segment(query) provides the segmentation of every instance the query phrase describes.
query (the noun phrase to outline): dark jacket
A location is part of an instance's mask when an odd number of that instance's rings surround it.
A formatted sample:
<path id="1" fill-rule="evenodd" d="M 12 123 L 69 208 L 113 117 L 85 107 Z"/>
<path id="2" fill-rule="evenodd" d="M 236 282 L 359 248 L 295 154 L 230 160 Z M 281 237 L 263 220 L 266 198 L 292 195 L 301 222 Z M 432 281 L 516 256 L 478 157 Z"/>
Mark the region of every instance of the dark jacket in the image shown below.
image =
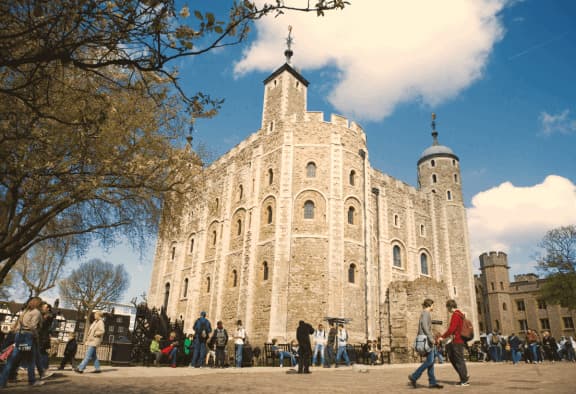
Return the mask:
<path id="1" fill-rule="evenodd" d="M 314 328 L 309 324 L 304 322 L 305 321 L 300 321 L 297 330 L 296 334 L 297 340 L 301 349 L 310 353 L 312 352 L 310 337 L 314 332 Z"/>
<path id="2" fill-rule="evenodd" d="M 75 356 L 77 351 L 77 347 L 78 347 L 76 339 L 72 339 L 68 341 L 65 348 L 64 353 L 65 356 Z"/>
<path id="3" fill-rule="evenodd" d="M 208 340 L 209 336 L 212 331 L 211 325 L 209 320 L 202 316 L 202 317 L 198 318 L 194 324 L 193 328 L 195 332 L 194 339 L 198 341 L 205 342 Z M 202 330 L 206 330 L 206 337 L 202 338 L 201 334 Z"/>
<path id="4" fill-rule="evenodd" d="M 229 338 L 226 329 L 222 328 L 221 330 L 217 328 L 216 328 L 210 340 L 210 342 L 211 346 L 220 348 L 225 347 L 227 343 Z M 220 345 L 220 347 L 217 343 L 217 337 L 220 332 L 223 332 L 225 338 L 225 342 L 224 345 Z"/>

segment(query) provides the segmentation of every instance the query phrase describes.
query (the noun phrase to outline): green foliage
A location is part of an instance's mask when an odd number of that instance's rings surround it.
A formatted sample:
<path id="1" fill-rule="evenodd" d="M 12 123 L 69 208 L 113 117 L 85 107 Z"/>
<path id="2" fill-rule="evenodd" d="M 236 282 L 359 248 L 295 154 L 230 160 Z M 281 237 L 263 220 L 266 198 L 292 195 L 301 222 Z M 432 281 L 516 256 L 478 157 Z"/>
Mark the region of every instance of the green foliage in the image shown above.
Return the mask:
<path id="1" fill-rule="evenodd" d="M 74 236 L 78 253 L 96 237 L 105 244 L 110 243 L 119 230 L 134 243 L 145 244 L 149 235 L 156 233 L 163 201 L 181 201 L 181 196 L 201 191 L 199 173 L 202 163 L 197 155 L 182 148 L 182 142 L 193 118 L 214 116 L 223 102 L 203 92 L 187 94 L 178 86 L 177 69 L 171 65 L 175 59 L 200 55 L 214 49 L 237 44 L 246 38 L 252 22 L 264 16 L 290 10 L 303 12 L 342 9 L 348 3 L 341 0 L 316 0 L 315 6 L 292 7 L 279 0 L 259 7 L 252 1 L 233 1 L 229 12 L 223 15 L 195 10 L 191 13 L 187 6 L 177 10 L 174 0 L 17 0 L 0 2 L 0 224 L 0 284 L 17 261 L 32 247 L 47 240 Z"/>
<path id="2" fill-rule="evenodd" d="M 546 276 L 546 281 L 541 290 L 542 297 L 548 302 L 553 303 L 557 303 L 565 307 L 576 309 L 576 225 L 570 225 L 561 227 L 548 231 L 539 244 L 540 247 L 544 250 L 544 254 L 537 256 L 538 266 L 538 270 Z"/>

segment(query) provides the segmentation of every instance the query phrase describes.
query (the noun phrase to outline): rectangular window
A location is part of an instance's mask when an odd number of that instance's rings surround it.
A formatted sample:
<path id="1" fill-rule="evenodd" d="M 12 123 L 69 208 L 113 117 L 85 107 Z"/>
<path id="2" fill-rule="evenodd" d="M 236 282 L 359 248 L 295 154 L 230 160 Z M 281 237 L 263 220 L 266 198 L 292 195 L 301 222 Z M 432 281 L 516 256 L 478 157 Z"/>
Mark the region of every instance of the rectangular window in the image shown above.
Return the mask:
<path id="1" fill-rule="evenodd" d="M 544 310 L 547 309 L 547 305 L 545 300 L 538 300 L 538 309 Z"/>
<path id="2" fill-rule="evenodd" d="M 116 323 L 121 323 L 123 322 L 123 318 L 121 317 L 116 317 Z"/>
<path id="3" fill-rule="evenodd" d="M 108 333 L 114 333 L 115 326 L 110 325 L 108 328 Z"/>
<path id="4" fill-rule="evenodd" d="M 572 317 L 568 316 L 569 317 L 563 317 L 564 328 L 567 329 L 574 329 L 574 325 Z"/>
<path id="5" fill-rule="evenodd" d="M 518 321 L 519 323 L 520 331 L 527 331 L 528 327 L 527 320 L 523 319 Z"/>
<path id="6" fill-rule="evenodd" d="M 549 330 L 550 328 L 550 326 L 549 319 L 540 319 L 540 321 L 541 329 L 545 330 Z"/>
<path id="7" fill-rule="evenodd" d="M 525 311 L 525 305 L 524 300 L 517 300 L 516 302 L 517 306 L 517 310 L 520 311 Z"/>
<path id="8" fill-rule="evenodd" d="M 119 326 L 117 330 L 118 333 L 121 334 L 125 332 L 125 327 L 121 326 Z"/>

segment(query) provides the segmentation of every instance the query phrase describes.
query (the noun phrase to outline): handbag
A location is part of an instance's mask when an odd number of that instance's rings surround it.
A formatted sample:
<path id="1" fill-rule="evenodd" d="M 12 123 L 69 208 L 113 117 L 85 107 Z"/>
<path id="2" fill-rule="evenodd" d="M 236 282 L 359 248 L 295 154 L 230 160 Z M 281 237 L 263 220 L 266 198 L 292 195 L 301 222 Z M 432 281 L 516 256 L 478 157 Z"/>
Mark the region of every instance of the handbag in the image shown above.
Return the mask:
<path id="1" fill-rule="evenodd" d="M 428 354 L 432 349 L 428 341 L 428 337 L 424 334 L 419 334 L 421 335 L 417 335 L 414 344 L 414 348 L 417 353 L 422 356 L 424 356 Z"/>
<path id="2" fill-rule="evenodd" d="M 161 353 L 167 355 L 171 352 L 174 347 L 174 345 L 170 344 L 172 345 L 167 346 L 161 350 Z"/>
<path id="3" fill-rule="evenodd" d="M 0 353 L 0 361 L 7 361 L 14 349 L 15 345 L 13 344 L 11 344 Z"/>

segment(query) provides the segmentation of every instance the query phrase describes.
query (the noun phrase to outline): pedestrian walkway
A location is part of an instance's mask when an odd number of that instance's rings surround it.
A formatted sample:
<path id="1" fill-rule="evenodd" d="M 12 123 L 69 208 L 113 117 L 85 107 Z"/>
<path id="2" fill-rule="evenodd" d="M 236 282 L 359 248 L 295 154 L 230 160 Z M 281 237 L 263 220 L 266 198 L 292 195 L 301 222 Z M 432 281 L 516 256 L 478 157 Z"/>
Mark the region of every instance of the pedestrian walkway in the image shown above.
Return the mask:
<path id="1" fill-rule="evenodd" d="M 416 390 L 409 385 L 407 377 L 418 364 L 398 364 L 381 366 L 354 366 L 335 369 L 313 368 L 311 375 L 300 375 L 290 368 L 266 367 L 216 369 L 206 368 L 171 368 L 104 366 L 101 374 L 94 374 L 90 368 L 82 375 L 76 374 L 70 370 L 59 371 L 40 388 L 30 388 L 24 381 L 9 386 L 10 392 L 72 393 L 90 394 L 117 393 L 266 393 L 274 392 L 291 393 L 371 393 L 379 392 L 410 393 Z M 530 392 L 567 394 L 576 391 L 576 364 L 563 362 L 554 364 L 520 364 L 516 366 L 503 363 L 467 363 L 471 378 L 469 388 L 456 386 L 457 376 L 450 364 L 436 365 L 436 375 L 439 383 L 445 386 L 442 392 L 460 392 L 491 394 Z M 418 381 L 420 391 L 428 392 L 426 375 Z"/>

